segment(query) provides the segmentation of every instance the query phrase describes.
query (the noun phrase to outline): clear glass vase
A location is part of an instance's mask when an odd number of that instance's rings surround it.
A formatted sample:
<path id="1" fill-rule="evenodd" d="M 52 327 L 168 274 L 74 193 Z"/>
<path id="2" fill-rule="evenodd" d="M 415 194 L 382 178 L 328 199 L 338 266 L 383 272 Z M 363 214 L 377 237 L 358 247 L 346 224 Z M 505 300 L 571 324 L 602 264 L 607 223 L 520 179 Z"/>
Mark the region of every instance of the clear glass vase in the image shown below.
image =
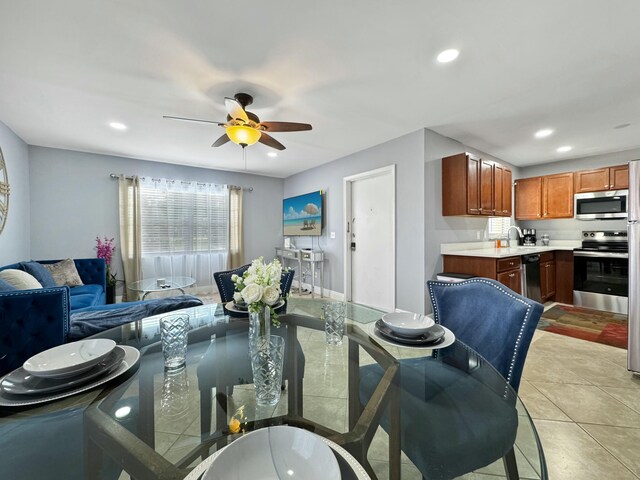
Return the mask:
<path id="1" fill-rule="evenodd" d="M 249 336 L 254 342 L 257 337 L 270 335 L 271 318 L 269 306 L 265 306 L 260 308 L 257 312 L 250 312 L 250 321 Z"/>

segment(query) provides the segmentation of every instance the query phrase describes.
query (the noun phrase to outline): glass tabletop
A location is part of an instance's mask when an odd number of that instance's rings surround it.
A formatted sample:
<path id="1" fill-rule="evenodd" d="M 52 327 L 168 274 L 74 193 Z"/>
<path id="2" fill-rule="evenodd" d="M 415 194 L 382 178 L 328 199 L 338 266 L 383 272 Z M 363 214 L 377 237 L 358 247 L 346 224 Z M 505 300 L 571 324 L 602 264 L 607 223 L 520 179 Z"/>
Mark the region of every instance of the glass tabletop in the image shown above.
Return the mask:
<path id="1" fill-rule="evenodd" d="M 150 292 L 158 292 L 175 289 L 183 289 L 191 286 L 195 284 L 195 278 L 184 276 L 172 276 L 174 277 L 144 279 L 127 285 L 130 290 L 149 293 Z"/>
<path id="2" fill-rule="evenodd" d="M 325 344 L 324 324 L 319 318 L 324 300 L 290 299 L 278 333 L 286 339 L 285 378 L 281 401 L 272 407 L 257 406 L 248 353 L 248 320 L 225 316 L 221 305 L 206 305 L 186 310 L 190 316 L 186 369 L 170 372 L 164 370 L 158 316 L 121 326 L 98 335 L 139 349 L 142 355 L 137 369 L 122 380 L 85 394 L 24 411 L 0 410 L 0 446 L 8 462 L 3 462 L 3 471 L 16 474 L 10 478 L 128 478 L 184 478 L 192 468 L 208 456 L 248 432 L 268 426 L 287 424 L 308 429 L 342 446 L 362 464 L 373 479 L 383 475 L 392 478 L 419 473 L 415 465 L 400 453 L 400 438 L 413 428 L 423 437 L 433 437 L 434 445 L 450 430 L 473 436 L 473 420 L 492 418 L 504 428 L 506 440 L 514 445 L 515 461 L 522 478 L 546 479 L 543 454 L 532 422 L 513 390 L 486 361 L 458 341 L 431 358 L 432 351 L 387 345 L 371 337 L 372 325 L 383 313 L 369 308 L 349 304 L 344 342 L 340 347 Z M 412 410 L 424 404 L 440 416 L 418 426 L 407 423 Z M 484 455 L 487 449 L 485 439 L 463 443 L 466 450 L 456 452 L 459 457 Z M 488 457 L 478 471 L 504 475 L 501 458 Z M 467 395 L 476 406 L 469 411 L 451 409 L 454 396 Z M 400 367 L 404 377 L 429 378 L 427 385 L 398 382 Z M 36 462 L 28 462 L 43 449 L 50 453 Z M 356 478 L 353 472 L 343 472 L 343 479 Z M 61 445 L 58 439 L 62 435 L 72 440 Z M 368 384 L 372 395 L 362 395 Z M 498 405 L 499 413 L 490 411 Z"/>

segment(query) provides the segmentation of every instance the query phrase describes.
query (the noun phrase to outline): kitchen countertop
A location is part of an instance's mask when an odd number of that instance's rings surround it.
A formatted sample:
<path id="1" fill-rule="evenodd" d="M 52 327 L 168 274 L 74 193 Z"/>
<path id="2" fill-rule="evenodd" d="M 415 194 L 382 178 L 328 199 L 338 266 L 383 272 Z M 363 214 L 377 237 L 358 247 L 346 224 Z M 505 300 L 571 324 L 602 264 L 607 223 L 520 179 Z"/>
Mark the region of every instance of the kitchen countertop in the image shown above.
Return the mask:
<path id="1" fill-rule="evenodd" d="M 561 241 L 554 245 L 553 242 L 548 246 L 537 246 L 527 247 L 523 246 L 502 248 L 486 247 L 491 242 L 483 242 L 480 244 L 467 244 L 469 248 L 465 248 L 465 244 L 441 244 L 441 255 L 448 255 L 478 257 L 495 258 L 501 258 L 561 250 L 570 251 L 581 246 L 581 241 Z"/>

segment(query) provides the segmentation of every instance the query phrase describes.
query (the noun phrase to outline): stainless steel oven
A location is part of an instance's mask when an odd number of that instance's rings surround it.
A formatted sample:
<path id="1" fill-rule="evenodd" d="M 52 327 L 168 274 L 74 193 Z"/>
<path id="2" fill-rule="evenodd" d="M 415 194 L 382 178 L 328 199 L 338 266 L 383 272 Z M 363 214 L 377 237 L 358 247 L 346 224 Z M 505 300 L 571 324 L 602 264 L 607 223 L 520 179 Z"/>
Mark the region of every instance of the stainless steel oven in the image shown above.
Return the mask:
<path id="1" fill-rule="evenodd" d="M 620 313 L 626 313 L 628 304 L 628 287 L 629 281 L 627 232 L 583 232 L 582 248 L 574 250 L 574 305 Z"/>
<path id="2" fill-rule="evenodd" d="M 608 191 L 574 194 L 574 205 L 575 219 L 582 220 L 607 219 L 618 219 L 627 218 L 628 214 L 627 207 L 628 190 L 618 190 L 614 191 Z"/>

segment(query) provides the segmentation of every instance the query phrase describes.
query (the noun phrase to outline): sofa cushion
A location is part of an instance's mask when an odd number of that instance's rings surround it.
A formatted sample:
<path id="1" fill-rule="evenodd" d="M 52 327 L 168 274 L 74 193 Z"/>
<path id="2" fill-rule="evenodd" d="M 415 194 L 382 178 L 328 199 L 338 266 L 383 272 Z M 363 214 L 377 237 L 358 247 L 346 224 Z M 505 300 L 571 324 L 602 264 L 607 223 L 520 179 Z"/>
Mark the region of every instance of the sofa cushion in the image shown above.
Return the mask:
<path id="1" fill-rule="evenodd" d="M 80 277 L 73 259 L 68 258 L 59 262 L 50 264 L 43 264 L 45 268 L 50 271 L 57 285 L 61 286 L 66 285 L 70 287 L 81 286 L 83 283 Z"/>
<path id="2" fill-rule="evenodd" d="M 21 262 L 20 264 L 23 270 L 31 275 L 39 281 L 43 288 L 48 288 L 58 286 L 49 270 L 41 264 L 32 260 L 31 262 Z"/>
<path id="3" fill-rule="evenodd" d="M 41 289 L 42 286 L 35 277 L 21 270 L 13 269 L 8 269 L 0 271 L 0 278 L 11 284 L 18 290 Z"/>
<path id="4" fill-rule="evenodd" d="M 83 285 L 71 288 L 70 289 L 70 294 L 72 297 L 76 295 L 83 295 L 90 294 L 99 297 L 103 292 L 103 287 L 100 285 L 92 284 L 90 285 Z"/>
<path id="5" fill-rule="evenodd" d="M 14 291 L 18 289 L 10 283 L 5 280 L 0 278 L 0 292 L 3 292 Z"/>
<path id="6" fill-rule="evenodd" d="M 100 295 L 88 294 L 81 294 L 77 295 L 70 295 L 70 310 L 73 311 L 79 309 L 93 306 L 99 304 L 100 299 Z"/>

